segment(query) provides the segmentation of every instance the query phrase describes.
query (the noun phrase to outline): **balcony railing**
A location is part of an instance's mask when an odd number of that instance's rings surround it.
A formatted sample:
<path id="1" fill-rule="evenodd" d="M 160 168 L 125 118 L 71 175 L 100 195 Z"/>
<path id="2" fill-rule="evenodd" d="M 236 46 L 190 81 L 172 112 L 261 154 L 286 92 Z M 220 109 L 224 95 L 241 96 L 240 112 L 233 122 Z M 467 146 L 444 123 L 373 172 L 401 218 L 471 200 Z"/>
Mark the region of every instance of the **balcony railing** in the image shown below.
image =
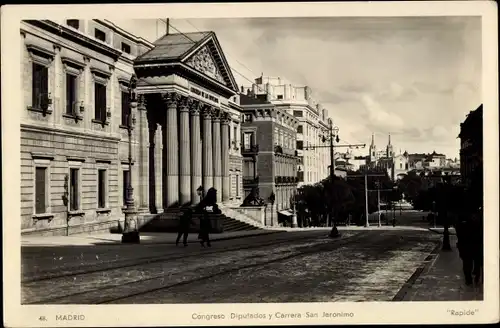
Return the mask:
<path id="1" fill-rule="evenodd" d="M 258 184 L 259 180 L 259 179 L 258 175 L 257 177 L 244 177 L 243 180 L 243 184 L 246 185 Z"/>
<path id="2" fill-rule="evenodd" d="M 280 184 L 285 184 L 290 183 L 290 184 L 294 183 L 298 183 L 298 177 L 288 176 L 276 176 L 275 179 L 275 183 Z"/>
<path id="3" fill-rule="evenodd" d="M 244 145 L 242 149 L 242 154 L 257 154 L 259 151 L 259 146 L 257 145 L 253 145 L 249 146 L 246 147 Z"/>

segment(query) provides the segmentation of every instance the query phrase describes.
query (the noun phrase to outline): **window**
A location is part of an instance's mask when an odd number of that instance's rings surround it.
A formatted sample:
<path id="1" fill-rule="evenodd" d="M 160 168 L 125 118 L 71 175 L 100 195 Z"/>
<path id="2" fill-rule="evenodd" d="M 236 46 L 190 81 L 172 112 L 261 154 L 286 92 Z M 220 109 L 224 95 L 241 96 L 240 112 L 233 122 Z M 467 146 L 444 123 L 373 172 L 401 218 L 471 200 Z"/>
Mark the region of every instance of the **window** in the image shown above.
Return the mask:
<path id="1" fill-rule="evenodd" d="M 98 208 L 106 208 L 107 193 L 106 182 L 106 170 L 104 169 L 99 169 L 98 172 Z"/>
<path id="2" fill-rule="evenodd" d="M 297 133 L 303 134 L 303 126 L 301 125 L 300 124 L 297 128 Z"/>
<path id="3" fill-rule="evenodd" d="M 123 204 L 126 205 L 127 197 L 127 191 L 128 185 L 130 182 L 130 178 L 129 171 L 127 170 L 123 170 L 123 175 L 122 179 L 123 183 Z"/>
<path id="4" fill-rule="evenodd" d="M 283 95 L 277 95 L 277 99 L 280 100 L 284 99 L 283 98 Z"/>
<path id="5" fill-rule="evenodd" d="M 69 194 L 70 202 L 70 209 L 71 211 L 75 211 L 79 209 L 79 169 L 77 168 L 71 168 L 70 171 L 70 191 L 69 189 L 70 196 Z"/>
<path id="6" fill-rule="evenodd" d="M 104 42 L 106 41 L 106 34 L 105 32 L 100 30 L 96 28 L 95 31 L 95 38 Z"/>
<path id="7" fill-rule="evenodd" d="M 36 167 L 35 180 L 35 213 L 38 214 L 47 213 L 47 191 L 48 193 L 47 186 L 47 167 Z"/>
<path id="8" fill-rule="evenodd" d="M 33 63 L 32 70 L 32 107 L 39 109 L 41 109 L 48 105 L 47 101 L 48 99 L 48 69 L 46 66 L 35 63 Z"/>
<path id="9" fill-rule="evenodd" d="M 129 96 L 128 92 L 124 91 L 122 91 L 121 94 L 121 107 L 122 105 L 121 113 L 122 125 L 124 126 L 128 126 L 128 117 L 130 114 L 130 107 Z"/>
<path id="10" fill-rule="evenodd" d="M 400 163 L 400 169 L 404 168 L 403 167 L 403 163 Z"/>
<path id="11" fill-rule="evenodd" d="M 303 117 L 303 112 L 300 110 L 294 110 L 293 112 L 293 116 L 296 117 Z"/>
<path id="12" fill-rule="evenodd" d="M 77 77 L 74 75 L 70 74 L 66 74 L 66 114 L 72 115 L 76 114 L 74 110 L 76 102 L 77 102 Z"/>
<path id="13" fill-rule="evenodd" d="M 297 141 L 296 142 L 296 146 L 298 147 L 295 147 L 299 150 L 303 150 L 303 141 L 301 140 Z"/>
<path id="14" fill-rule="evenodd" d="M 253 137 L 252 133 L 244 133 L 244 149 L 246 150 L 250 150 L 253 143 L 252 141 L 252 137 Z"/>
<path id="15" fill-rule="evenodd" d="M 131 53 L 131 49 L 130 45 L 127 44 L 122 42 L 121 45 L 121 50 L 126 53 L 129 54 Z"/>
<path id="16" fill-rule="evenodd" d="M 245 114 L 244 117 L 244 122 L 252 122 L 252 114 Z"/>
<path id="17" fill-rule="evenodd" d="M 304 180 L 304 172 L 302 171 L 298 171 L 297 173 L 297 177 L 299 182 L 303 182 Z"/>
<path id="18" fill-rule="evenodd" d="M 76 28 L 74 29 L 79 29 L 79 20 L 77 19 L 68 19 L 70 20 L 66 20 L 66 24 L 71 27 Z"/>
<path id="19" fill-rule="evenodd" d="M 102 84 L 98 83 L 95 83 L 95 119 L 98 121 L 105 122 L 106 118 L 106 86 Z"/>

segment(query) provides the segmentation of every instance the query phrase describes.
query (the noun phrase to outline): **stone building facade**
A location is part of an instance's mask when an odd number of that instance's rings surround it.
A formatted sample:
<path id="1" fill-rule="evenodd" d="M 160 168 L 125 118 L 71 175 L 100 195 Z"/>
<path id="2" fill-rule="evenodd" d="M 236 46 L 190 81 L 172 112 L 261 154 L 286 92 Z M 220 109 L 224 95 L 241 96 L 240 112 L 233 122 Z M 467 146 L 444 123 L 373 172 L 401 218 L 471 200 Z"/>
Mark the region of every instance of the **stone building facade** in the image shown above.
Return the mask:
<path id="1" fill-rule="evenodd" d="M 323 136 L 328 135 L 328 117 L 327 110 L 314 99 L 311 88 L 307 86 L 297 86 L 290 83 L 281 78 L 261 76 L 255 79 L 255 83 L 250 87 L 245 88 L 242 91 L 249 95 L 253 95 L 266 100 L 275 105 L 277 109 L 283 110 L 294 116 L 299 122 L 297 129 L 297 141 L 296 148 L 298 152 L 299 162 L 298 168 L 299 185 L 310 184 L 318 182 L 327 177 L 329 173 L 328 166 L 330 164 L 329 147 L 316 147 L 327 145 L 323 140 Z"/>
<path id="2" fill-rule="evenodd" d="M 181 204 L 196 202 L 198 196 L 193 189 L 203 185 L 205 190 L 212 186 L 219 190 L 220 201 L 239 202 L 242 196 L 242 162 L 237 146 L 240 132 L 240 116 L 236 84 L 215 35 L 209 31 L 187 37 L 193 42 L 183 49 L 179 44 L 187 44 L 186 37 L 174 34 L 163 37 L 154 44 L 131 34 L 106 20 L 71 20 L 61 21 L 23 21 L 21 25 L 22 80 L 24 84 L 21 113 L 21 225 L 23 233 L 50 234 L 69 234 L 107 229 L 123 218 L 122 209 L 125 202 L 125 186 L 131 177 L 136 204 L 141 213 L 158 213 Z M 134 73 L 138 76 L 138 103 L 129 103 L 129 84 Z M 129 125 L 131 127 L 132 172 L 128 172 Z M 178 52 L 178 57 L 164 55 Z M 165 43 L 171 44 L 168 50 L 163 47 Z"/>
<path id="3" fill-rule="evenodd" d="M 459 137 L 461 141 L 460 156 L 460 173 L 463 184 L 468 188 L 480 186 L 476 192 L 480 193 L 482 189 L 483 147 L 483 106 L 482 104 L 475 110 L 471 111 L 460 125 L 460 132 Z"/>
<path id="4" fill-rule="evenodd" d="M 250 194 L 253 188 L 258 188 L 260 197 L 268 203 L 271 193 L 275 194 L 275 205 L 274 210 L 278 211 L 290 208 L 290 200 L 296 190 L 298 181 L 297 174 L 296 131 L 298 124 L 298 120 L 287 112 L 278 108 L 273 104 L 263 99 L 259 99 L 254 96 L 240 95 L 241 105 L 244 119 L 242 125 L 242 151 L 244 158 L 244 186 L 246 195 Z"/>

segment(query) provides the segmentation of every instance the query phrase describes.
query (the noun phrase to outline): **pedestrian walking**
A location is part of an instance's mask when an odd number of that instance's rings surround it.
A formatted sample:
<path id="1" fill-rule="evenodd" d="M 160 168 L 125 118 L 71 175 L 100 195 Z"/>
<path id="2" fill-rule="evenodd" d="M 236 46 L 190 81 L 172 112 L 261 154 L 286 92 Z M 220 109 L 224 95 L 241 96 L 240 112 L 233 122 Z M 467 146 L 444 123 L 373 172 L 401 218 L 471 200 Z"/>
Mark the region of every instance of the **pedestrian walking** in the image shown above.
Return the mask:
<path id="1" fill-rule="evenodd" d="M 203 200 L 200 204 L 202 214 L 200 220 L 200 232 L 198 238 L 202 247 L 205 247 L 205 242 L 209 248 L 211 246 L 210 238 L 209 234 L 212 227 L 211 226 L 210 216 L 214 214 L 220 214 L 221 212 L 216 203 L 217 195 L 217 190 L 214 188 L 210 188 L 207 192 L 207 194 Z"/>
<path id="2" fill-rule="evenodd" d="M 482 208 L 474 211 L 465 211 L 460 215 L 458 224 L 455 228 L 458 241 L 457 244 L 459 255 L 463 263 L 463 271 L 466 285 L 472 285 L 474 283 L 478 284 L 482 282 L 483 268 L 483 225 Z"/>
<path id="3" fill-rule="evenodd" d="M 178 237 L 177 235 L 176 244 L 177 247 L 179 243 L 182 236 L 183 236 L 183 244 L 186 248 L 187 244 L 188 246 L 187 242 L 189 231 L 189 229 L 193 222 L 192 221 L 192 211 L 189 207 L 183 211 L 183 213 L 179 220 Z"/>

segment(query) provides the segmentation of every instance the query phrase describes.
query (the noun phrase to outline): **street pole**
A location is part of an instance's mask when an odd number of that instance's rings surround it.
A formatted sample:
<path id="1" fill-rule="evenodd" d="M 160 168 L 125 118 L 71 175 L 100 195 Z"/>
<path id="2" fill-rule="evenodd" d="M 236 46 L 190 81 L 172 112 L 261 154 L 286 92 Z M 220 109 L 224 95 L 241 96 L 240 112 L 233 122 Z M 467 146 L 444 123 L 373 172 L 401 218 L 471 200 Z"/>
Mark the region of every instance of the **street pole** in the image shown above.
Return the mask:
<path id="1" fill-rule="evenodd" d="M 365 214 L 366 218 L 365 227 L 369 227 L 369 221 L 368 214 L 369 216 L 368 205 L 368 182 L 367 177 L 369 176 L 365 173 L 364 179 L 365 181 Z"/>
<path id="2" fill-rule="evenodd" d="M 378 227 L 381 227 L 381 214 L 380 210 L 381 212 L 380 205 L 380 189 L 378 185 L 377 195 L 378 193 Z"/>
<path id="3" fill-rule="evenodd" d="M 134 74 L 130 81 L 129 93 L 130 105 L 130 112 L 127 117 L 128 145 L 128 179 L 126 203 L 126 209 L 123 211 L 125 215 L 125 220 L 124 229 L 121 240 L 122 243 L 140 243 L 140 239 L 137 222 L 137 211 L 135 206 L 135 202 L 133 198 L 132 175 L 132 133 L 135 122 L 135 118 L 133 115 L 134 110 L 137 106 L 137 101 L 135 92 L 136 78 Z"/>
<path id="4" fill-rule="evenodd" d="M 295 189 L 293 192 L 292 210 L 292 227 L 295 228 L 296 228 L 298 224 L 297 223 L 297 218 L 295 204 Z"/>

